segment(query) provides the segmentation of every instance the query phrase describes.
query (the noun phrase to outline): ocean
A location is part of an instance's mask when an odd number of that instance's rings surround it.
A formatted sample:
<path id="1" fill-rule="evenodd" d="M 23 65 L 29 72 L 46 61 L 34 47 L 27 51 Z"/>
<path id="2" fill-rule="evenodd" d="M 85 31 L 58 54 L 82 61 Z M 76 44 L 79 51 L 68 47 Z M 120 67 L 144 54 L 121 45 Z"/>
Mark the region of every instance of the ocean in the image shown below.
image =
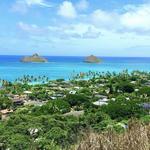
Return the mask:
<path id="1" fill-rule="evenodd" d="M 61 78 L 68 79 L 70 78 L 77 73 L 84 72 L 92 71 L 105 72 L 109 71 L 110 72 L 115 72 L 117 73 L 127 69 L 130 72 L 134 70 L 145 71 L 146 71 L 150 72 L 150 58 L 139 58 L 133 57 L 135 58 L 129 57 L 101 57 L 102 61 L 102 63 L 96 64 L 91 64 L 85 63 L 83 62 L 84 58 L 85 57 L 78 57 L 72 56 L 74 57 L 62 56 L 44 56 L 50 61 L 47 63 L 24 63 L 20 62 L 20 59 L 24 56 L 0 56 L 0 79 L 6 79 L 4 80 L 14 81 L 16 78 L 21 77 L 24 75 L 42 76 L 44 75 L 48 77 L 52 80 L 55 79 L 59 79 Z"/>

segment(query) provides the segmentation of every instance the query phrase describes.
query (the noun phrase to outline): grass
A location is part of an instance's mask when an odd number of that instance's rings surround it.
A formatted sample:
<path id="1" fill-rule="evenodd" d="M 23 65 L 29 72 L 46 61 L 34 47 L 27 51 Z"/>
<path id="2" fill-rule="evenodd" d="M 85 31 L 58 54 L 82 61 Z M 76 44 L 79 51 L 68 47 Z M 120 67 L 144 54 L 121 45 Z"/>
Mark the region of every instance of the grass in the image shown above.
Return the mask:
<path id="1" fill-rule="evenodd" d="M 91 132 L 87 133 L 82 141 L 76 146 L 75 150 L 150 150 L 150 123 L 146 124 L 148 125 L 143 125 L 141 122 L 133 120 L 131 120 L 130 122 L 129 120 L 128 129 L 123 133 L 117 133 L 113 130 L 109 130 L 102 133 L 97 133 Z"/>

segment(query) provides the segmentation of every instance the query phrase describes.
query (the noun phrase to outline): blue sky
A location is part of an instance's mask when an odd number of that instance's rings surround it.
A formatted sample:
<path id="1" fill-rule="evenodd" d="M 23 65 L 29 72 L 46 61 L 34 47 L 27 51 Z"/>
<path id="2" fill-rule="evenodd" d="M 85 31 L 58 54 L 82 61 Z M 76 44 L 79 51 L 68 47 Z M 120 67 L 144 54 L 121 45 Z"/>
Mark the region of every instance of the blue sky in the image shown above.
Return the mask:
<path id="1" fill-rule="evenodd" d="M 92 54 L 100 56 L 150 56 L 150 0 L 69 0 L 6 0 L 0 0 L 0 55 L 29 55 L 36 52 L 42 55 L 69 56 L 83 56 Z"/>

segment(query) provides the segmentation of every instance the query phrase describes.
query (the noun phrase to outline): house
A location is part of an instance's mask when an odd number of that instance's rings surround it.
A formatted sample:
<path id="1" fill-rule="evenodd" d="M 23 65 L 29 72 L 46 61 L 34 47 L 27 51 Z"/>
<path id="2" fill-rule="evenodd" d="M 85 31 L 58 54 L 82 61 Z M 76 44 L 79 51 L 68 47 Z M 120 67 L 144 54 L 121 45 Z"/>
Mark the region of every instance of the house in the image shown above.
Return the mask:
<path id="1" fill-rule="evenodd" d="M 139 106 L 143 106 L 141 107 L 146 110 L 150 110 L 150 103 L 144 103 Z"/>
<path id="2" fill-rule="evenodd" d="M 72 95 L 76 94 L 76 91 L 73 90 L 68 93 L 70 94 L 74 94 Z"/>
<path id="3" fill-rule="evenodd" d="M 107 105 L 108 103 L 100 100 L 92 103 L 97 106 Z"/>
<path id="4" fill-rule="evenodd" d="M 73 88 L 76 89 L 78 90 L 82 88 L 77 86 Z"/>
<path id="5" fill-rule="evenodd" d="M 106 98 L 104 98 L 102 99 L 97 100 L 99 101 L 93 102 L 93 104 L 98 106 L 107 105 L 109 100 Z"/>
<path id="6" fill-rule="evenodd" d="M 139 90 L 140 89 L 135 89 L 135 92 L 138 92 Z"/>
<path id="7" fill-rule="evenodd" d="M 63 116 L 73 116 L 78 117 L 84 114 L 84 113 L 83 109 L 82 111 L 76 111 L 72 110 L 71 112 L 63 114 L 65 115 Z"/>
<path id="8" fill-rule="evenodd" d="M 22 105 L 24 104 L 24 99 L 20 98 L 13 98 L 12 101 L 15 106 Z"/>
<path id="9" fill-rule="evenodd" d="M 58 99 L 54 96 L 49 97 L 53 100 Z"/>
<path id="10" fill-rule="evenodd" d="M 2 120 L 6 120 L 8 117 L 13 111 L 12 109 L 3 109 L 5 110 L 0 110 L 1 121 Z"/>
<path id="11" fill-rule="evenodd" d="M 148 82 L 147 82 L 143 85 L 150 86 L 150 81 L 148 79 Z"/>
<path id="12" fill-rule="evenodd" d="M 136 81 L 132 81 L 129 83 L 133 84 L 136 84 Z"/>
<path id="13" fill-rule="evenodd" d="M 58 85 L 54 83 L 52 83 L 47 86 L 51 87 L 58 87 Z"/>
<path id="14" fill-rule="evenodd" d="M 41 106 L 45 104 L 46 102 L 47 101 L 42 102 L 38 101 L 28 101 L 24 103 L 24 105 L 28 105 Z"/>
<path id="15" fill-rule="evenodd" d="M 115 98 L 111 98 L 112 101 L 115 101 L 117 99 Z"/>
<path id="16" fill-rule="evenodd" d="M 25 91 L 22 93 L 27 94 L 32 94 L 32 92 L 30 91 Z"/>
<path id="17" fill-rule="evenodd" d="M 98 98 L 103 99 L 107 98 L 107 96 L 98 94 L 96 94 L 95 97 Z"/>
<path id="18" fill-rule="evenodd" d="M 65 94 L 57 93 L 56 92 L 55 97 L 63 97 L 64 95 Z"/>

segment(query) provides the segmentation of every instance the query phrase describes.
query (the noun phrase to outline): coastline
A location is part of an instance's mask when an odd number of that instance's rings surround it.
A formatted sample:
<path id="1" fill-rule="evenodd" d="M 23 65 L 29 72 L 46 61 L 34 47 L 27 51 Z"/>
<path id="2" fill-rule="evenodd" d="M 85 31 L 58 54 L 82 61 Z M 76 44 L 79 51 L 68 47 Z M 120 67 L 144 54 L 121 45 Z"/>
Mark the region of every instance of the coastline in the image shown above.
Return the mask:
<path id="1" fill-rule="evenodd" d="M 134 71 L 135 70 L 145 71 L 149 72 L 150 70 L 150 58 L 129 58 L 123 57 L 125 58 L 119 57 L 121 58 L 109 57 L 100 57 L 103 59 L 102 63 L 97 64 L 93 64 L 85 63 L 83 62 L 84 58 L 85 57 L 59 57 L 61 56 L 56 57 L 52 57 L 52 56 L 48 57 L 49 62 L 47 63 L 23 63 L 19 62 L 20 58 L 20 56 L 0 56 L 0 78 L 5 80 L 14 81 L 16 78 L 21 77 L 25 75 L 42 76 L 44 75 L 48 77 L 52 80 L 60 78 L 63 78 L 67 80 L 73 75 L 82 72 L 87 72 L 91 70 L 97 72 L 105 72 L 105 74 L 108 70 L 110 72 L 114 72 L 118 73 L 121 72 L 126 69 L 130 72 Z"/>
<path id="2" fill-rule="evenodd" d="M 150 105 L 149 101 L 150 95 L 150 73 L 137 71 L 130 73 L 125 71 L 118 74 L 114 73 L 104 73 L 90 72 L 87 74 L 77 74 L 71 81 L 65 81 L 64 79 L 50 80 L 45 76 L 36 78 L 33 76 L 24 76 L 24 78 L 19 78 L 16 83 L 4 81 L 2 89 L 0 89 L 1 96 L 0 105 L 0 135 L 2 146 L 9 147 L 15 147 L 14 140 L 20 145 L 27 149 L 32 145 L 32 147 L 40 147 L 41 143 L 40 139 L 44 140 L 43 146 L 50 145 L 50 149 L 53 147 L 59 150 L 64 149 L 69 150 L 75 146 L 82 147 L 83 150 L 85 145 L 84 140 L 92 139 L 100 136 L 104 137 L 101 133 L 105 134 L 106 136 L 108 132 L 110 137 L 114 137 L 126 140 L 122 142 L 122 147 L 126 147 L 126 142 L 130 143 L 128 148 L 136 142 L 129 140 L 131 137 L 130 131 L 132 131 L 133 140 L 142 140 L 143 138 L 145 144 L 148 144 L 149 137 L 146 135 L 150 132 L 145 128 L 149 128 L 150 118 L 149 111 L 150 113 Z M 32 85 L 28 84 L 31 80 L 36 81 L 40 80 L 45 82 L 42 84 L 36 84 Z M 143 148 L 143 144 L 141 142 L 137 142 L 134 146 Z M 87 143 L 91 145 L 95 143 L 99 145 L 105 145 L 96 140 L 94 143 Z M 143 131 L 145 136 L 141 138 L 137 135 L 143 135 Z M 90 79 L 84 80 L 85 77 L 90 77 Z M 116 146 L 117 141 L 112 141 Z M 44 143 L 48 141 L 53 143 Z M 81 138 L 85 138 L 81 142 Z M 31 143 L 32 140 L 36 142 Z M 88 138 L 87 135 L 91 135 Z"/>

